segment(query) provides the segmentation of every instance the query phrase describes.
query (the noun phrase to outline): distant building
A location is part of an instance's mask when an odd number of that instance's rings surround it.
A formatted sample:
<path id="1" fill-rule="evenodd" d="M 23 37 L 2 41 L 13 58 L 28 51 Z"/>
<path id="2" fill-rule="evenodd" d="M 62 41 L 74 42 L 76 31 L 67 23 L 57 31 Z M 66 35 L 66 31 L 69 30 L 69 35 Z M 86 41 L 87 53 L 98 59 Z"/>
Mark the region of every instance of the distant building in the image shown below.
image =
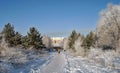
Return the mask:
<path id="1" fill-rule="evenodd" d="M 53 37 L 51 38 L 52 42 L 52 46 L 56 47 L 60 46 L 58 47 L 61 47 L 63 46 L 64 37 Z"/>

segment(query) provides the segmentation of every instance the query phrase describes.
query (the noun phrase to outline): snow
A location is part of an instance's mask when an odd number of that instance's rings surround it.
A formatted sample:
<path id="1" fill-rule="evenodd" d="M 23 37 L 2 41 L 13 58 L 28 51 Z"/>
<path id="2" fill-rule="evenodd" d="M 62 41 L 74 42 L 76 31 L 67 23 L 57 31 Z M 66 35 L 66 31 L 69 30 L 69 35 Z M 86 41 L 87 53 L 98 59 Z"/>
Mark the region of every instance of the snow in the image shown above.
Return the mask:
<path id="1" fill-rule="evenodd" d="M 38 68 L 39 69 L 33 70 L 33 73 L 120 73 L 120 62 L 119 61 L 120 61 L 120 58 L 116 58 L 116 60 L 114 59 L 115 61 L 114 62 L 118 65 L 119 65 L 119 67 L 118 68 L 111 68 L 111 67 L 107 67 L 104 64 L 98 63 L 97 62 L 91 59 L 88 58 L 85 58 L 85 57 L 84 58 L 80 56 L 75 57 L 75 56 L 72 56 L 67 53 L 63 52 L 61 54 L 58 54 L 56 53 L 53 59 L 51 59 L 51 61 L 43 67 L 41 68 Z M 104 59 L 100 59 L 102 63 L 104 63 L 105 60 Z M 117 61 L 116 63 L 115 61 Z"/>
<path id="2" fill-rule="evenodd" d="M 48 65 L 43 67 L 41 70 L 41 73 L 64 73 L 65 61 L 65 55 L 63 53 L 59 54 L 57 53 L 56 55 Z"/>
<path id="3" fill-rule="evenodd" d="M 31 73 L 29 72 L 33 69 L 39 68 L 46 63 L 47 63 L 51 60 L 49 59 L 52 59 L 54 55 L 54 53 L 44 52 L 29 50 L 19 49 L 21 50 L 17 50 L 15 55 L 11 55 L 2 57 L 0 57 L 0 73 Z M 22 52 L 20 54 L 17 52 Z"/>
<path id="4" fill-rule="evenodd" d="M 42 53 L 30 51 L 26 51 L 26 52 L 24 51 L 25 54 L 23 55 L 15 55 L 15 56 L 11 58 L 7 57 L 0 57 L 0 73 L 120 73 L 120 57 L 118 56 L 114 57 L 112 61 L 112 62 L 114 65 L 114 67 L 110 67 L 105 65 L 106 61 L 105 57 L 101 58 L 102 57 L 97 57 L 96 59 L 90 58 L 79 56 L 73 56 L 68 53 L 63 51 L 59 54 L 56 52 L 50 52 Z"/>
<path id="5" fill-rule="evenodd" d="M 119 67 L 118 68 L 112 68 L 107 66 L 107 67 L 106 66 L 100 63 L 98 63 L 95 61 L 86 57 L 84 57 L 85 58 L 81 57 L 81 56 L 73 57 L 73 56 L 67 55 L 67 58 L 68 60 L 67 60 L 68 62 L 67 62 L 68 64 L 66 65 L 67 72 L 66 73 L 120 73 L 120 63 L 117 63 L 118 62 L 120 61 L 120 58 L 119 58 L 119 61 L 118 58 L 116 59 L 117 62 L 116 63 L 119 65 Z M 102 59 L 103 60 L 102 63 L 104 63 L 105 58 Z"/>

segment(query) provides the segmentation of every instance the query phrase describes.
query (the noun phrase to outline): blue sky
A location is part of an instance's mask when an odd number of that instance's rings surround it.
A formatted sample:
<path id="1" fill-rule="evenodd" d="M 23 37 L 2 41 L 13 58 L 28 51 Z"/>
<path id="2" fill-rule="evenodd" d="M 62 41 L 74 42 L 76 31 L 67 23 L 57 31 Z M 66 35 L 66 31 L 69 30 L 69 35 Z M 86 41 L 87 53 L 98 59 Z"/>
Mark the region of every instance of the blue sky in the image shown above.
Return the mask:
<path id="1" fill-rule="evenodd" d="M 99 18 L 99 13 L 101 10 L 106 8 L 108 3 L 119 4 L 120 2 L 119 0 L 0 0 L 0 30 L 2 30 L 5 24 L 9 22 L 10 23 L 14 25 L 16 31 L 18 31 L 22 34 L 26 34 L 30 27 L 34 26 L 35 27 L 39 30 L 40 33 L 44 33 L 61 32 L 66 32 L 71 31 L 74 29 L 78 31 L 85 30 L 95 29 L 97 24 L 97 22 Z"/>

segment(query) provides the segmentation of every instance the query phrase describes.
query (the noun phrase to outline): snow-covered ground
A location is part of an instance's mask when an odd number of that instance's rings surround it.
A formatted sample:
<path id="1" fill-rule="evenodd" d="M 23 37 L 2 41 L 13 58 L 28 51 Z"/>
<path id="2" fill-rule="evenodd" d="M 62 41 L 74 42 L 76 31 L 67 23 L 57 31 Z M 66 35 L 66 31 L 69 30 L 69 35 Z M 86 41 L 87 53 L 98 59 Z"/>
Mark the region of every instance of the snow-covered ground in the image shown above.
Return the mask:
<path id="1" fill-rule="evenodd" d="M 0 73 L 30 73 L 34 70 L 39 69 L 37 68 L 41 68 L 41 66 L 46 65 L 50 62 L 53 57 L 55 53 L 51 52 L 53 53 L 51 53 L 45 51 L 43 52 L 37 51 L 20 49 L 21 50 L 17 50 L 15 54 L 8 56 L 6 56 L 0 57 Z"/>
<path id="2" fill-rule="evenodd" d="M 65 52 L 61 52 L 59 55 L 57 52 L 53 58 L 52 60 L 51 58 L 51 62 L 50 62 L 46 65 L 41 68 L 39 68 L 35 70 L 31 71 L 34 73 L 120 73 L 120 59 L 119 57 L 115 57 L 113 61 L 114 65 L 116 64 L 117 66 L 117 68 L 113 67 L 115 68 L 109 67 L 104 65 L 104 59 L 99 60 L 99 62 L 102 62 L 100 63 L 99 63 L 94 60 L 86 58 L 80 57 L 81 56 L 74 57 Z"/>
<path id="3" fill-rule="evenodd" d="M 0 57 L 0 73 L 120 73 L 120 57 L 115 57 L 112 62 L 113 64 L 114 62 L 114 67 L 109 67 L 104 64 L 105 63 L 105 59 L 103 58 L 99 58 L 98 61 L 96 61 L 92 59 L 90 59 L 86 57 L 85 58 L 78 56 L 72 56 L 68 53 L 67 52 L 63 52 L 63 51 L 59 54 L 56 52 L 50 52 L 44 53 L 34 52 L 31 50 L 31 51 L 27 52 L 29 51 L 24 51 L 25 54 L 20 56 L 8 57 Z M 99 60 L 99 64 L 98 62 Z"/>
<path id="4" fill-rule="evenodd" d="M 66 73 L 120 73 L 120 56 L 119 58 L 115 58 L 114 61 L 117 61 L 113 63 L 117 63 L 115 64 L 119 65 L 119 68 L 114 68 L 108 67 L 101 63 L 104 63 L 104 59 L 98 60 L 102 62 L 100 63 L 96 62 L 96 61 L 91 59 L 85 58 L 78 56 L 79 57 L 74 57 L 69 55 L 66 56 L 67 58 L 66 57 L 67 61 L 68 64 L 66 66 Z"/>

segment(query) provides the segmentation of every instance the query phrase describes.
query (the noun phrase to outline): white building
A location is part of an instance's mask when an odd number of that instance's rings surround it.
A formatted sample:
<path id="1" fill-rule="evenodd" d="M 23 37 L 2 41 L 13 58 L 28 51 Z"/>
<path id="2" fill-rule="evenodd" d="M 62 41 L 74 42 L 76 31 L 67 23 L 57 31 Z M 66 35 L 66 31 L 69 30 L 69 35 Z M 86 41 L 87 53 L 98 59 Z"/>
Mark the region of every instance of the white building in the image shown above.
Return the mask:
<path id="1" fill-rule="evenodd" d="M 62 47 L 63 45 L 64 37 L 53 37 L 51 38 L 52 42 L 52 46 L 55 47 L 59 47 L 57 46 Z"/>

